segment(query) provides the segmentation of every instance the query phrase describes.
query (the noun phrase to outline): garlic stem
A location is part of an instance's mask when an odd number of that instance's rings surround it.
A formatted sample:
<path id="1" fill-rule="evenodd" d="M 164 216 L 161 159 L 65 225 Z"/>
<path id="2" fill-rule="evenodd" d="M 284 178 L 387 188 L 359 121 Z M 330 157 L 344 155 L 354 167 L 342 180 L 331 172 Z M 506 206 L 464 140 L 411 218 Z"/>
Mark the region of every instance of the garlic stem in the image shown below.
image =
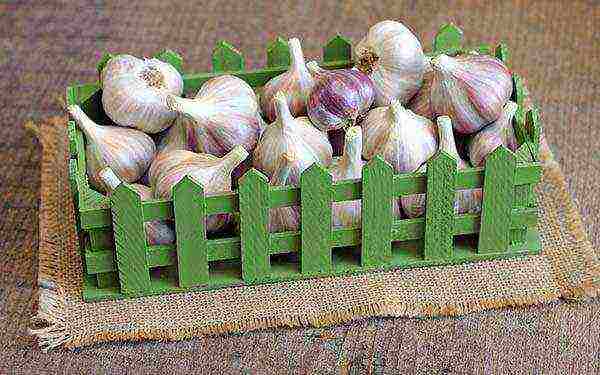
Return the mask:
<path id="1" fill-rule="evenodd" d="M 206 117 L 206 111 L 212 110 L 210 106 L 206 106 L 201 100 L 197 100 L 188 98 L 178 97 L 174 95 L 170 94 L 166 96 L 166 103 L 168 109 L 181 114 L 187 115 L 194 119 L 194 120 L 198 120 Z"/>
<path id="2" fill-rule="evenodd" d="M 302 51 L 300 42 L 298 38 L 292 38 L 288 40 L 289 51 L 290 49 L 291 66 L 297 69 L 301 69 L 306 70 L 305 59 Z"/>
<path id="3" fill-rule="evenodd" d="M 87 138 L 95 138 L 95 132 L 91 129 L 93 128 L 96 130 L 102 130 L 100 126 L 90 119 L 78 105 L 71 105 L 67 107 L 67 110 L 76 122 L 81 130 L 83 131 Z"/>
<path id="4" fill-rule="evenodd" d="M 287 102 L 287 98 L 283 92 L 280 91 L 275 94 L 274 98 L 276 110 L 276 122 L 280 122 L 283 127 L 289 122 L 294 120 L 289 109 Z"/>
<path id="5" fill-rule="evenodd" d="M 437 120 L 439 139 L 439 149 L 445 152 L 459 160 L 459 155 L 456 147 L 451 120 L 448 116 L 439 116 Z"/>
<path id="6" fill-rule="evenodd" d="M 122 182 L 120 178 L 116 175 L 110 167 L 106 167 L 101 170 L 97 174 L 99 178 L 106 186 L 110 192 L 114 191 Z"/>
<path id="7" fill-rule="evenodd" d="M 362 149 L 362 131 L 361 127 L 353 126 L 346 131 L 345 138 L 344 151 L 339 162 L 345 165 L 352 169 L 353 173 L 354 172 L 360 171 L 362 167 L 362 161 L 361 157 Z"/>
<path id="8" fill-rule="evenodd" d="M 249 153 L 245 150 L 243 146 L 237 145 L 228 153 L 222 158 L 221 170 L 228 174 L 230 173 L 248 157 Z"/>

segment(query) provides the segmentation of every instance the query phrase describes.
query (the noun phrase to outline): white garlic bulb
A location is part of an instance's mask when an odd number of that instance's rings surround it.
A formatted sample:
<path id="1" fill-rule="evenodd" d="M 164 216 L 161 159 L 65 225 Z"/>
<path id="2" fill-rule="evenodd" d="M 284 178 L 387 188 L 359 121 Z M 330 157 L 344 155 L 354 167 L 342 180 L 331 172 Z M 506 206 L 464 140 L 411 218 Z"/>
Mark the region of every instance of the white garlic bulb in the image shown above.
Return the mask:
<path id="1" fill-rule="evenodd" d="M 277 112 L 277 119 L 265 129 L 254 152 L 253 166 L 265 174 L 271 179 L 283 154 L 295 155 L 295 159 L 289 175 L 288 183 L 298 186 L 301 173 L 316 162 L 326 167 L 332 162 L 332 148 L 328 140 L 327 135 L 314 127 L 307 117 L 293 118 L 287 106 L 287 97 L 279 92 L 275 97 Z"/>
<path id="2" fill-rule="evenodd" d="M 410 100 L 406 106 L 415 113 L 431 120 L 435 120 L 435 114 L 431 105 L 431 89 L 433 78 L 433 71 L 431 65 L 431 58 L 427 57 L 425 59 L 425 68 L 421 87 L 418 91 Z"/>
<path id="3" fill-rule="evenodd" d="M 278 207 L 270 210 L 269 225 L 269 229 L 271 232 L 294 231 L 299 230 L 301 221 L 300 206 L 287 206 L 285 207 Z M 290 173 L 295 162 L 295 156 L 290 154 L 283 154 L 270 180 L 270 186 L 284 186 L 289 185 L 288 181 Z"/>
<path id="4" fill-rule="evenodd" d="M 106 126 L 95 124 L 78 105 L 70 105 L 67 110 L 85 135 L 86 168 L 89 182 L 91 186 L 101 191 L 108 191 L 103 181 L 99 180 L 97 175 L 104 167 L 110 167 L 122 181 L 133 183 L 142 177 L 150 165 L 154 157 L 156 148 L 154 142 L 150 136 L 138 130 L 114 126 Z"/>
<path id="5" fill-rule="evenodd" d="M 313 78 L 306 66 L 299 39 L 293 38 L 288 41 L 291 61 L 289 69 L 285 72 L 269 80 L 263 87 L 260 99 L 262 111 L 267 120 L 271 122 L 275 120 L 276 116 L 276 111 L 274 99 L 275 94 L 280 91 L 285 94 L 290 111 L 293 116 L 306 115 L 306 104 L 308 96 L 315 83 Z"/>
<path id="6" fill-rule="evenodd" d="M 425 66 L 425 57 L 420 42 L 412 32 L 400 22 L 385 20 L 372 26 L 365 37 L 358 43 L 355 50 L 356 54 L 357 67 L 371 78 L 374 84 L 376 93 L 375 102 L 377 106 L 389 105 L 395 98 L 404 104 L 417 92 L 421 84 Z"/>
<path id="7" fill-rule="evenodd" d="M 403 107 L 398 100 L 393 100 L 390 106 L 374 108 L 368 114 L 362 124 L 363 132 L 363 155 L 367 161 L 380 154 L 385 160 L 393 166 L 396 173 L 414 172 L 436 152 L 438 146 L 435 125 L 428 119 L 418 115 Z"/>
<path id="8" fill-rule="evenodd" d="M 518 149 L 518 144 L 514 130 L 513 123 L 513 119 L 519 106 L 514 102 L 508 101 L 498 119 L 492 123 L 486 126 L 474 135 L 469 144 L 469 157 L 472 165 L 476 167 L 483 166 L 488 155 L 494 151 L 498 147 L 502 145 L 514 152 Z"/>
<path id="9" fill-rule="evenodd" d="M 130 55 L 118 55 L 111 58 L 101 72 L 102 94 L 102 101 L 105 112 L 116 124 L 127 127 L 132 127 L 147 133 L 157 133 L 167 128 L 176 117 L 176 113 L 167 108 L 165 101 L 165 95 L 171 94 L 176 95 L 181 95 L 183 91 L 183 79 L 177 70 L 171 65 L 157 59 L 140 59 Z"/>
<path id="10" fill-rule="evenodd" d="M 362 149 L 362 131 L 359 126 L 349 127 L 346 133 L 345 138 L 343 155 L 335 160 L 331 166 L 330 171 L 334 182 L 339 181 L 355 179 L 360 179 L 362 176 L 362 169 L 364 162 L 361 157 Z M 332 224 L 334 228 L 360 226 L 361 222 L 361 200 L 352 200 L 354 201 L 334 202 L 332 205 Z"/>
<path id="11" fill-rule="evenodd" d="M 258 100 L 252 88 L 243 80 L 231 75 L 223 75 L 211 79 L 202 85 L 194 99 L 185 98 L 168 95 L 166 101 L 168 108 L 181 114 L 191 121 L 186 122 L 181 126 L 194 128 L 186 132 L 187 142 L 193 151 L 201 153 L 206 153 L 221 157 L 232 150 L 235 146 L 240 145 L 249 151 L 253 150 L 264 124 L 259 112 Z"/>

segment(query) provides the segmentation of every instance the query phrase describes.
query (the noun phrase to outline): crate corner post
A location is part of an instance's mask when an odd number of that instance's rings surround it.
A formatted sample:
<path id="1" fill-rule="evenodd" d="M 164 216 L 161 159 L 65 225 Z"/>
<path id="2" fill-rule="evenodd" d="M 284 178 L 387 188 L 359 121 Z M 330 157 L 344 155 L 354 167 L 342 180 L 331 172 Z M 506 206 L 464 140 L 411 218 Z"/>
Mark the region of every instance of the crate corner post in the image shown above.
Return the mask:
<path id="1" fill-rule="evenodd" d="M 242 53 L 240 51 L 227 41 L 222 40 L 218 42 L 213 50 L 212 57 L 212 62 L 213 72 L 243 71 L 245 64 Z"/>

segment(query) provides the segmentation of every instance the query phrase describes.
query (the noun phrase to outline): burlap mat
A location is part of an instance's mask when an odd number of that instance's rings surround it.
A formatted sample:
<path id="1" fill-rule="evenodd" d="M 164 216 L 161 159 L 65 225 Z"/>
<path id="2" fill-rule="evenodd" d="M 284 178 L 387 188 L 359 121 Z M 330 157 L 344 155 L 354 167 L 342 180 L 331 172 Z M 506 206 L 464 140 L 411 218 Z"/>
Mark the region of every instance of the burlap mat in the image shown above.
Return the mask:
<path id="1" fill-rule="evenodd" d="M 369 316 L 391 316 L 426 317 L 463 314 L 497 307 L 530 305 L 555 300 L 561 297 L 572 298 L 597 295 L 600 285 L 600 263 L 582 229 L 582 223 L 567 192 L 563 176 L 544 141 L 541 155 L 544 165 L 543 181 L 538 188 L 540 215 L 539 226 L 543 249 L 539 256 L 453 266 L 371 273 L 357 276 L 315 279 L 249 287 L 236 287 L 213 291 L 174 294 L 127 300 L 86 303 L 81 298 L 81 260 L 76 248 L 72 202 L 69 190 L 67 163 L 68 153 L 65 119 L 57 117 L 39 126 L 30 126 L 40 139 L 43 149 L 41 173 L 42 185 L 40 215 L 39 284 L 39 309 L 33 323 L 47 322 L 47 327 L 31 329 L 43 349 L 59 346 L 74 347 L 105 341 L 154 339 L 163 340 L 179 340 L 212 333 L 229 332 L 281 326 L 324 326 Z"/>

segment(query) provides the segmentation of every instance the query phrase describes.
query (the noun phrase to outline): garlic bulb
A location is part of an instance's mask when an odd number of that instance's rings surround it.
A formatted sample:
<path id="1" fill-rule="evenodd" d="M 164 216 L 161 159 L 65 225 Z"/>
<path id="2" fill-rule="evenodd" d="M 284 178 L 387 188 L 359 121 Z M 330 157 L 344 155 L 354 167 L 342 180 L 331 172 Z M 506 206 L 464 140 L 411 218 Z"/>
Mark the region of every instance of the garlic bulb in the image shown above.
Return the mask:
<path id="1" fill-rule="evenodd" d="M 165 245 L 175 243 L 175 233 L 172 222 L 157 220 L 146 222 L 144 224 L 146 234 L 146 238 L 148 245 Z M 98 173 L 98 179 L 103 181 L 107 187 L 109 192 L 114 191 L 122 182 L 109 167 L 106 167 Z M 142 201 L 148 201 L 153 199 L 152 189 L 147 186 L 139 184 L 131 184 L 130 187 L 137 192 Z"/>
<path id="2" fill-rule="evenodd" d="M 436 152 L 438 146 L 435 126 L 429 119 L 415 114 L 402 106 L 398 100 L 394 100 L 389 107 L 380 107 L 372 109 L 362 123 L 363 133 L 363 155 L 368 161 L 376 155 L 380 155 L 393 166 L 396 173 L 414 172 Z"/>
<path id="3" fill-rule="evenodd" d="M 193 127 L 189 125 L 191 121 L 184 116 L 177 116 L 172 126 L 162 133 L 160 135 L 157 141 L 157 155 L 166 152 L 174 150 L 186 150 L 191 151 L 194 147 L 188 143 L 188 140 L 194 138 L 187 133 L 193 131 Z"/>
<path id="4" fill-rule="evenodd" d="M 287 153 L 295 156 L 295 161 L 292 166 L 288 180 L 288 184 L 298 185 L 301 173 L 312 164 L 316 162 L 324 166 L 331 164 L 332 158 L 332 149 L 325 134 L 314 127 L 306 117 L 293 118 L 287 106 L 286 96 L 282 93 L 277 93 L 275 97 L 277 112 L 277 119 L 265 129 L 254 152 L 254 159 L 253 163 L 256 168 L 266 174 L 269 178 L 273 176 L 282 155 Z"/>
<path id="5" fill-rule="evenodd" d="M 401 23 L 389 20 L 385 20 L 372 26 L 365 37 L 358 43 L 355 50 L 356 54 L 357 67 L 372 79 L 375 89 L 375 102 L 377 106 L 383 106 L 391 104 L 392 100 L 396 99 L 405 104 L 417 91 L 420 87 L 425 67 L 424 54 L 420 42 L 412 32 Z"/>
<path id="6" fill-rule="evenodd" d="M 168 127 L 177 115 L 167 108 L 164 98 L 167 94 L 181 95 L 183 91 L 183 79 L 177 70 L 169 64 L 156 59 L 140 59 L 130 55 L 117 55 L 109 60 L 101 73 L 102 93 L 102 101 L 105 112 L 116 124 L 141 130 L 147 133 L 156 133 Z"/>
<path id="7" fill-rule="evenodd" d="M 512 151 L 516 151 L 518 147 L 513 125 L 513 118 L 518 108 L 516 103 L 509 101 L 505 106 L 501 115 L 496 121 L 486 126 L 474 135 L 469 145 L 469 159 L 474 167 L 484 166 L 487 155 L 494 151 L 498 146 L 503 145 Z"/>
<path id="8" fill-rule="evenodd" d="M 293 116 L 298 116 L 306 114 L 306 102 L 309 94 L 314 84 L 314 80 L 307 68 L 305 62 L 299 39 L 293 38 L 288 41 L 291 60 L 290 68 L 285 72 L 271 79 L 264 85 L 260 99 L 260 103 L 263 114 L 270 123 L 276 119 L 276 111 L 274 99 L 275 94 L 280 91 L 284 93 L 286 97 L 289 109 Z"/>
<path id="9" fill-rule="evenodd" d="M 182 126 L 193 129 L 187 131 L 187 142 L 193 151 L 200 153 L 206 153 L 221 157 L 232 150 L 235 146 L 240 145 L 249 151 L 253 150 L 260 134 L 264 123 L 260 116 L 257 98 L 251 87 L 244 81 L 231 75 L 223 75 L 211 79 L 202 85 L 194 99 L 185 98 L 168 95 L 166 101 L 168 108 L 184 115 L 190 120 Z"/>
<path id="10" fill-rule="evenodd" d="M 452 124 L 450 118 L 446 116 L 439 116 L 437 121 L 439 136 L 439 150 L 446 152 L 449 155 L 456 159 L 458 171 L 469 167 L 468 163 L 459 156 L 454 137 Z M 459 214 L 470 213 L 477 213 L 481 212 L 481 205 L 483 192 L 481 188 L 475 189 L 465 189 L 457 191 L 454 206 L 455 212 Z M 401 201 L 403 210 L 409 218 L 421 217 L 425 213 L 426 203 L 426 194 L 415 194 L 401 197 Z M 419 172 L 426 172 L 426 163 L 420 167 Z"/>
<path id="11" fill-rule="evenodd" d="M 230 192 L 232 188 L 232 171 L 248 157 L 248 152 L 241 146 L 237 146 L 221 159 L 209 154 L 198 154 L 184 150 L 175 150 L 162 153 L 155 158 L 149 170 L 149 179 L 156 198 L 170 199 L 172 195 L 172 189 L 184 176 L 189 175 L 199 183 L 203 185 L 205 195 L 212 195 Z M 231 219 L 231 214 L 215 214 L 207 217 L 207 230 L 213 232 L 223 228 Z"/>
<path id="12" fill-rule="evenodd" d="M 415 113 L 433 121 L 436 117 L 431 105 L 430 96 L 431 98 L 431 89 L 433 78 L 433 71 L 431 67 L 430 58 L 425 56 L 425 67 L 423 77 L 422 84 L 419 90 L 410 100 L 406 106 Z"/>
<path id="13" fill-rule="evenodd" d="M 446 115 L 451 118 L 455 131 L 464 134 L 471 134 L 499 118 L 505 105 L 511 96 L 513 86 L 510 72 L 500 60 L 487 55 L 464 55 L 456 57 L 451 57 L 441 54 L 431 60 L 433 75 L 430 100 L 433 111 L 439 115 Z"/>
<path id="14" fill-rule="evenodd" d="M 269 228 L 270 232 L 295 231 L 299 230 L 301 221 L 300 206 L 290 206 L 288 207 L 281 207 L 270 209 Z M 280 160 L 270 181 L 270 186 L 284 186 L 288 185 L 288 179 L 293 166 L 295 162 L 295 156 L 290 154 L 283 154 L 280 158 Z"/>
<path id="15" fill-rule="evenodd" d="M 346 131 L 343 155 L 332 163 L 330 170 L 334 182 L 343 180 L 358 179 L 362 178 L 362 168 L 365 162 L 361 159 L 362 145 L 362 131 L 360 127 L 355 126 L 350 128 Z M 334 202 L 332 205 L 332 224 L 334 228 L 360 226 L 361 220 L 361 200 L 354 200 L 345 202 Z"/>
<path id="16" fill-rule="evenodd" d="M 122 181 L 132 183 L 142 177 L 151 164 L 156 148 L 153 140 L 146 134 L 138 130 L 114 126 L 104 126 L 94 123 L 83 111 L 79 106 L 71 105 L 67 109 L 71 116 L 76 122 L 85 135 L 86 141 L 86 165 L 88 178 L 91 186 L 102 191 L 106 191 L 106 187 L 102 181 L 98 180 L 97 173 L 106 166 L 110 167 Z"/>
<path id="17" fill-rule="evenodd" d="M 313 124 L 322 131 L 329 131 L 356 125 L 358 118 L 366 113 L 372 105 L 374 98 L 374 88 L 370 79 L 357 69 L 349 69 L 325 70 L 318 67 L 317 63 L 313 61 L 306 65 L 315 77 L 315 84 L 309 96 L 307 103 L 308 116 Z"/>

